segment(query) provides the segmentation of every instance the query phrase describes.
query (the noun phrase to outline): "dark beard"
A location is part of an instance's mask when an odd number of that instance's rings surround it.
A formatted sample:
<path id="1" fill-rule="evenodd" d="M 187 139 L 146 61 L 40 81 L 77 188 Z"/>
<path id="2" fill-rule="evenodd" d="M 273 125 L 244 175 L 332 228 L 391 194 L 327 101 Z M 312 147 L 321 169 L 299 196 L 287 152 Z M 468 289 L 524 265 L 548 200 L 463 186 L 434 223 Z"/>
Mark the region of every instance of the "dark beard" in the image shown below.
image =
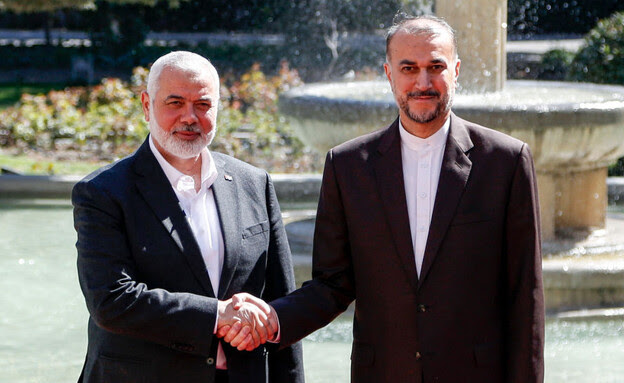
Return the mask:
<path id="1" fill-rule="evenodd" d="M 439 99 L 436 109 L 430 112 L 424 112 L 420 114 L 417 114 L 411 111 L 408 103 L 409 99 L 422 96 L 427 96 L 440 97 L 440 95 L 437 91 L 429 90 L 431 91 L 417 92 L 411 92 L 407 94 L 407 98 L 401 100 L 399 106 L 406 116 L 407 116 L 413 121 L 417 123 L 428 123 L 445 114 L 450 110 L 452 103 L 452 96 L 449 91 L 443 98 Z"/>

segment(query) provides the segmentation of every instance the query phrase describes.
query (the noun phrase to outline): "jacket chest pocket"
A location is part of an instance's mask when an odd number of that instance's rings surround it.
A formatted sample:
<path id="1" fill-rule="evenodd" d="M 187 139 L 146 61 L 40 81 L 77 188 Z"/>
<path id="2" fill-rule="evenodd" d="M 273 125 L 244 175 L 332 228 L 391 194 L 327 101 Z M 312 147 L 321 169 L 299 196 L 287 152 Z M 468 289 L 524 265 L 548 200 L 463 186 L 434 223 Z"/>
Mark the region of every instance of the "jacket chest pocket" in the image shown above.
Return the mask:
<path id="1" fill-rule="evenodd" d="M 270 238 L 270 227 L 268 221 L 263 221 L 261 222 L 247 227 L 242 230 L 242 245 L 244 253 L 251 255 L 264 253 L 268 250 Z"/>
<path id="2" fill-rule="evenodd" d="M 254 237 L 260 236 L 266 238 L 268 238 L 269 225 L 268 221 L 263 221 L 245 228 L 242 232 L 242 236 L 243 240 L 255 239 Z"/>
<path id="3" fill-rule="evenodd" d="M 262 263 L 266 262 L 266 256 L 269 246 L 270 233 L 268 220 L 246 227 L 242 232 L 241 252 L 237 267 L 239 268 L 252 270 L 256 268 L 258 262 Z"/>

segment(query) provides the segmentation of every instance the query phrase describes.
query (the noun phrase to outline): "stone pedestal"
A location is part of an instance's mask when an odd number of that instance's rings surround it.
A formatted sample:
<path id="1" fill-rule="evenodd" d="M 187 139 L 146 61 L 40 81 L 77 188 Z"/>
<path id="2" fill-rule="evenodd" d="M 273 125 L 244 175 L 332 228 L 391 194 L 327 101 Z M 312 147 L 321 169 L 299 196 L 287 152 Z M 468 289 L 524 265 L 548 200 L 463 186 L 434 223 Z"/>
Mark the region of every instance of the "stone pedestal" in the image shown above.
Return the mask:
<path id="1" fill-rule="evenodd" d="M 550 174 L 537 171 L 537 177 L 538 191 L 540 206 L 540 215 L 541 221 L 542 239 L 545 240 L 553 239 L 555 237 L 556 193 L 556 179 Z"/>
<path id="2" fill-rule="evenodd" d="M 600 168 L 591 170 L 560 173 L 562 174 L 538 171 L 538 184 L 541 213 L 542 237 L 546 240 L 554 239 L 557 234 L 566 236 L 577 232 L 581 233 L 605 227 L 607 199 L 607 187 L 606 183 L 607 173 L 607 168 Z"/>
<path id="3" fill-rule="evenodd" d="M 507 31 L 507 1 L 501 0 L 481 0 L 477 1 L 455 0 L 437 0 L 435 6 L 436 14 L 446 20 L 455 30 L 458 43 L 458 51 L 461 62 L 459 81 L 461 93 L 477 93 L 494 92 L 503 89 L 506 77 L 506 57 L 505 50 Z"/>
<path id="4" fill-rule="evenodd" d="M 599 169 L 575 172 L 568 174 L 555 176 L 557 186 L 555 210 L 556 215 L 555 222 L 557 228 L 566 228 L 586 230 L 593 228 L 604 228 L 606 216 L 607 196 L 607 187 L 606 183 L 607 173 L 607 168 L 601 168 Z"/>

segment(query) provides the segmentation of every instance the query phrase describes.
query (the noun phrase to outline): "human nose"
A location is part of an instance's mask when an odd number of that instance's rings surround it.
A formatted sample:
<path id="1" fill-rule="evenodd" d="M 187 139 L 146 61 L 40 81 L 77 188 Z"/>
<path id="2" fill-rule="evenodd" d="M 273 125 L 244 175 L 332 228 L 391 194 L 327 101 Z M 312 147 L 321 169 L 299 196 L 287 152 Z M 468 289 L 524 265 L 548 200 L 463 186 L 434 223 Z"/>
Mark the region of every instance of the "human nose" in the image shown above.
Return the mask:
<path id="1" fill-rule="evenodd" d="M 431 86 L 431 79 L 429 74 L 427 71 L 421 70 L 417 75 L 415 80 L 414 87 L 419 90 L 426 90 L 430 88 Z"/>
<path id="2" fill-rule="evenodd" d="M 189 125 L 198 122 L 198 118 L 194 107 L 192 104 L 186 104 L 184 108 L 182 115 L 180 119 L 181 122 Z"/>

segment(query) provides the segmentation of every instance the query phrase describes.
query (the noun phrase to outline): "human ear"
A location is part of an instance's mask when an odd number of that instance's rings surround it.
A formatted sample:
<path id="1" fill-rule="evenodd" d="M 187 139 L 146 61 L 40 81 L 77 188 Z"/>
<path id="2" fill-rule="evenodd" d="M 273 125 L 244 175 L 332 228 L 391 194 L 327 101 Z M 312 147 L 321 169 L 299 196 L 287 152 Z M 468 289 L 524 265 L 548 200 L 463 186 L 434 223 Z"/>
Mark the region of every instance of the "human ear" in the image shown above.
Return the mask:
<path id="1" fill-rule="evenodd" d="M 390 65 L 387 61 L 385 64 L 384 62 L 384 70 L 387 77 L 390 83 L 392 83 L 392 73 Z"/>
<path id="2" fill-rule="evenodd" d="M 149 116 L 150 100 L 149 96 L 147 92 L 143 91 L 141 94 L 141 102 L 145 120 L 149 122 Z"/>

